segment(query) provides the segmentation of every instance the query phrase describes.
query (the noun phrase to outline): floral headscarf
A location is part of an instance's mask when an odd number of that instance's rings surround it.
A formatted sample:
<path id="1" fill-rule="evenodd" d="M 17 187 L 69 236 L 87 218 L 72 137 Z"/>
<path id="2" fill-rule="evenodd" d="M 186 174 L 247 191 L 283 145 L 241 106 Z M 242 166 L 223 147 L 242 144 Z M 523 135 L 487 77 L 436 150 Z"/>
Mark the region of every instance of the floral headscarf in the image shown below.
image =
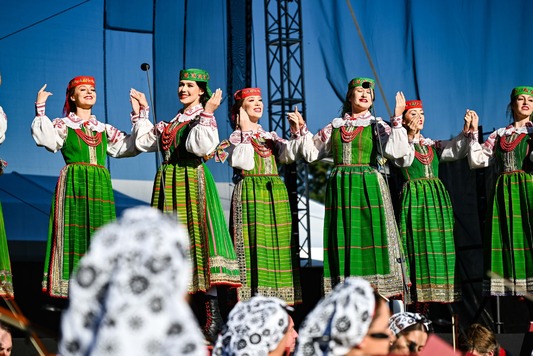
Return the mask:
<path id="1" fill-rule="evenodd" d="M 389 320 L 389 328 L 396 336 L 402 331 L 410 326 L 418 323 L 424 325 L 426 332 L 429 332 L 430 328 L 431 321 L 423 315 L 418 313 L 406 312 L 400 312 L 402 313 L 397 313 L 391 316 Z"/>
<path id="2" fill-rule="evenodd" d="M 190 277 L 190 263 L 187 256 L 188 240 L 186 231 L 173 219 L 150 207 L 138 207 L 126 211 L 121 219 L 103 227 L 94 235 L 88 253 L 81 259 L 79 267 L 70 282 L 70 304 L 62 319 L 62 339 L 60 345 L 60 355 L 197 355 L 206 356 L 206 351 L 202 334 L 185 298 Z"/>
<path id="3" fill-rule="evenodd" d="M 300 329 L 295 355 L 299 356 L 322 355 L 345 355 L 354 347 L 360 344 L 367 333 L 375 312 L 375 304 L 374 290 L 366 280 L 358 277 L 348 277 L 343 284 L 337 285 L 332 292 L 322 299 L 307 317 Z"/>
<path id="4" fill-rule="evenodd" d="M 220 356 L 266 356 L 272 351 L 276 349 L 288 330 L 289 324 L 289 316 L 286 310 L 293 310 L 283 301 L 274 297 L 265 297 L 257 295 L 246 301 L 239 302 L 232 310 L 229 315 L 228 321 L 217 341 L 213 351 L 213 355 Z"/>

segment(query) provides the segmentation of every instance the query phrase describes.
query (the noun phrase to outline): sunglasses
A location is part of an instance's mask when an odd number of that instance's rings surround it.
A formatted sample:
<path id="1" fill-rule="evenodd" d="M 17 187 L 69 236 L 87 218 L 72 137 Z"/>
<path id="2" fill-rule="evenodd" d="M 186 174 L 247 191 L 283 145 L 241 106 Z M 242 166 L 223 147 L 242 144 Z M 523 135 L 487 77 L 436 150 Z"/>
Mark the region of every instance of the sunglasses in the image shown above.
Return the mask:
<path id="1" fill-rule="evenodd" d="M 386 333 L 369 333 L 368 336 L 375 339 L 389 339 L 390 337 L 390 335 Z"/>

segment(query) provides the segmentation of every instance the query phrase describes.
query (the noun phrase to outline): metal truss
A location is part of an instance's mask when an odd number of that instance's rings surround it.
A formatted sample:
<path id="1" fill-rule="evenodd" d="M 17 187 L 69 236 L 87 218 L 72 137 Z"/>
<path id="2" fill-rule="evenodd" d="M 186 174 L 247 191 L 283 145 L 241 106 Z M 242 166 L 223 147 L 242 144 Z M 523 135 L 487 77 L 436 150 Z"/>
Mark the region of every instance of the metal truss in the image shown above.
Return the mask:
<path id="1" fill-rule="evenodd" d="M 301 0 L 265 0 L 265 22 L 268 87 L 268 98 L 269 128 L 273 131 L 282 132 L 285 138 L 290 138 L 290 132 L 287 115 L 296 105 L 305 119 L 306 111 L 304 88 L 302 25 L 301 18 Z M 312 266 L 308 178 L 308 167 L 306 162 L 299 162 L 286 166 L 281 170 L 287 186 L 293 219 L 293 231 L 295 238 L 299 243 L 300 256 L 304 256 L 301 261 L 306 266 Z"/>

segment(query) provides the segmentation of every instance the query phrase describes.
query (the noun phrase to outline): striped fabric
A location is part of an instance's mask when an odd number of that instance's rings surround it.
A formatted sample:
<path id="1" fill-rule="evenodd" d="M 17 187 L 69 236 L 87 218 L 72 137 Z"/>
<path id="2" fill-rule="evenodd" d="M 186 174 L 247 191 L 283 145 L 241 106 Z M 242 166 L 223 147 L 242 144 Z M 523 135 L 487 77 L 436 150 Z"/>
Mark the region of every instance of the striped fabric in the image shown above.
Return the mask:
<path id="1" fill-rule="evenodd" d="M 245 301 L 258 294 L 269 297 L 278 297 L 290 305 L 302 302 L 299 274 L 299 262 L 298 251 L 299 245 L 292 233 L 292 218 L 286 186 L 279 176 L 274 155 L 264 158 L 254 153 L 255 166 L 253 170 L 240 172 L 240 179 L 234 189 L 231 207 L 231 228 L 239 261 L 242 286 L 239 290 L 239 298 Z"/>
<path id="2" fill-rule="evenodd" d="M 213 178 L 207 166 L 202 163 L 202 159 L 186 151 L 185 146 L 185 140 L 189 131 L 189 125 L 185 125 L 177 134 L 174 143 L 167 155 L 170 159 L 160 167 L 155 178 L 151 205 L 168 214 L 175 214 L 182 223 L 187 225 L 190 242 L 190 256 L 192 264 L 192 278 L 188 293 L 204 292 L 211 287 L 221 285 L 240 287 L 239 269 L 235 252 L 226 222 L 217 189 Z"/>
<path id="3" fill-rule="evenodd" d="M 365 278 L 382 294 L 386 296 L 400 295 L 403 291 L 403 282 L 401 266 L 398 262 L 400 255 L 400 243 L 389 191 L 383 178 L 372 165 L 376 165 L 376 149 L 372 131 L 374 126 L 368 126 L 348 144 L 342 141 L 339 129 L 334 129 L 332 135 L 334 167 L 329 178 L 326 193 L 326 208 L 324 224 L 324 292 L 329 293 L 335 285 L 349 276 L 357 276 Z"/>
<path id="4" fill-rule="evenodd" d="M 113 193 L 109 171 L 100 164 L 105 163 L 107 139 L 104 131 L 101 144 L 96 147 L 90 147 L 69 128 L 67 138 L 62 149 L 63 157 L 68 164 L 62 169 L 56 186 L 51 208 L 48 239 L 42 288 L 50 297 L 68 298 L 68 287 L 70 276 L 87 250 L 93 233 L 101 226 L 114 220 L 116 216 Z"/>
<path id="5" fill-rule="evenodd" d="M 533 294 L 533 177 L 530 164 L 527 156 L 530 139 L 523 139 L 515 150 L 507 153 L 502 151 L 499 144 L 495 144 L 497 160 L 501 173 L 497 179 L 494 192 L 489 210 L 488 231 L 485 243 L 485 268 L 492 271 L 500 277 L 485 280 L 484 287 L 484 293 L 492 295 L 508 295 L 515 296 Z M 512 286 L 506 287 L 503 278 L 510 280 Z"/>
<path id="6" fill-rule="evenodd" d="M 438 177 L 438 168 L 439 162 L 435 151 L 434 158 L 431 164 L 426 165 L 415 159 L 410 167 L 402 169 L 402 173 L 407 181 L 402 189 L 400 219 L 399 223 L 404 250 L 407 253 L 411 279 L 411 297 L 413 302 L 435 302 L 448 303 L 460 300 L 460 284 L 457 276 L 454 237 L 454 216 L 450 197 L 445 187 Z M 415 149 L 420 152 L 425 153 L 435 148 L 416 144 Z"/>
<path id="7" fill-rule="evenodd" d="M 0 203 L 0 298 L 14 299 L 14 294 L 12 282 L 12 275 L 6 234 L 2 208 Z"/>

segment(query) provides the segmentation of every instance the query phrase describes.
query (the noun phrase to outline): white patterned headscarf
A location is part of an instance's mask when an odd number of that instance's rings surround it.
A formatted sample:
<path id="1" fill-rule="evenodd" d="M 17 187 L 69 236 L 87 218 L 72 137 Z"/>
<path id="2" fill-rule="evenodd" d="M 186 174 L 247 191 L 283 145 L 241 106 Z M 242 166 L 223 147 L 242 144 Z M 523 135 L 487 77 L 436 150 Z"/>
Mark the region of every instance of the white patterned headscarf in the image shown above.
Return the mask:
<path id="1" fill-rule="evenodd" d="M 217 341 L 213 351 L 213 355 L 220 356 L 266 356 L 272 351 L 276 349 L 288 330 L 290 321 L 289 318 L 288 310 L 292 310 L 285 302 L 275 297 L 265 297 L 258 295 L 248 300 L 237 303 L 229 314 L 228 321 Z"/>
<path id="2" fill-rule="evenodd" d="M 400 312 L 402 313 L 397 313 L 391 316 L 389 320 L 389 328 L 393 333 L 394 335 L 398 335 L 400 332 L 409 327 L 416 324 L 423 324 L 425 328 L 426 332 L 429 332 L 431 323 L 432 322 L 423 315 L 418 313 L 406 312 Z"/>
<path id="3" fill-rule="evenodd" d="M 207 354 L 202 334 L 191 310 L 185 299 L 190 276 L 190 263 L 187 256 L 188 246 L 187 232 L 171 217 L 149 207 L 137 207 L 126 211 L 121 219 L 103 227 L 95 234 L 88 252 L 81 260 L 77 271 L 70 281 L 70 304 L 62 319 L 62 339 L 60 345 L 60 355 L 194 355 L 203 356 Z"/>
<path id="4" fill-rule="evenodd" d="M 375 301 L 374 290 L 366 280 L 358 277 L 347 277 L 345 282 L 336 286 L 332 292 L 322 299 L 306 318 L 300 328 L 297 347 L 295 352 L 295 356 L 328 355 L 346 355 L 351 349 L 360 344 L 367 333 L 375 312 Z"/>

